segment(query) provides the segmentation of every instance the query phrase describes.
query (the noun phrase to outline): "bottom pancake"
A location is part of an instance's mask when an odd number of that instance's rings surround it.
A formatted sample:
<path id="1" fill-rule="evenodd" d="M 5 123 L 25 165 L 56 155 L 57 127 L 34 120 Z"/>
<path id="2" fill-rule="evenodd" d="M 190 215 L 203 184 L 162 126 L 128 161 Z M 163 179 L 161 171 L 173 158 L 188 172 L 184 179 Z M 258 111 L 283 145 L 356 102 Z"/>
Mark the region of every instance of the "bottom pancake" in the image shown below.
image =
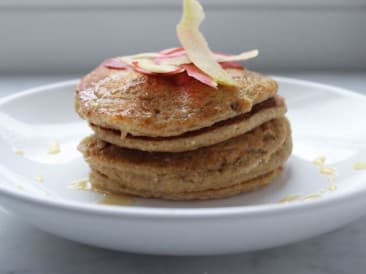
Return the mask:
<path id="1" fill-rule="evenodd" d="M 247 192 L 253 191 L 272 182 L 278 175 L 280 175 L 283 169 L 280 167 L 276 169 L 250 180 L 241 182 L 241 183 L 221 188 L 198 191 L 172 193 L 156 192 L 150 192 L 126 187 L 117 182 L 111 180 L 106 176 L 96 171 L 92 171 L 90 175 L 90 180 L 94 188 L 102 192 L 115 194 L 119 195 L 123 195 L 127 194 L 147 198 L 157 198 L 169 200 L 203 200 L 223 198 L 236 195 Z"/>

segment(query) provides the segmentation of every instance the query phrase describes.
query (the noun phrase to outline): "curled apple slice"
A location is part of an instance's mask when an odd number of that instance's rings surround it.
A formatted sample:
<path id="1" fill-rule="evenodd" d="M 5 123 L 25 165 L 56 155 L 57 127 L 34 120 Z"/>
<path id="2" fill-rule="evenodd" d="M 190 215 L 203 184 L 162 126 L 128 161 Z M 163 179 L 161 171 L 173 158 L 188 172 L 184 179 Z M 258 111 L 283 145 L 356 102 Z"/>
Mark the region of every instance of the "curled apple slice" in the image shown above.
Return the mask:
<path id="1" fill-rule="evenodd" d="M 142 60 L 151 60 L 156 57 L 160 55 L 159 54 L 154 52 L 147 52 L 145 53 L 141 53 L 133 55 L 123 56 L 118 58 L 120 61 L 131 66 L 133 66 L 133 62 L 137 60 L 139 61 Z"/>
<path id="2" fill-rule="evenodd" d="M 145 53 L 140 53 L 132 55 L 126 56 L 125 56 L 126 58 L 137 59 L 148 59 L 152 58 L 151 59 L 156 57 L 159 56 L 159 53 L 153 52 L 143 52 Z"/>
<path id="3" fill-rule="evenodd" d="M 214 57 L 217 63 L 218 62 L 223 62 L 240 61 L 244 61 L 255 57 L 258 56 L 258 50 L 252 50 L 250 51 L 245 52 L 235 55 L 228 55 L 221 53 L 214 53 Z M 175 55 L 163 55 L 159 56 L 155 59 L 158 64 L 171 65 L 177 65 L 193 63 L 191 61 L 186 54 L 182 54 L 177 56 Z"/>
<path id="4" fill-rule="evenodd" d="M 193 64 L 185 64 L 180 66 L 185 69 L 187 74 L 191 77 L 196 79 L 204 84 L 214 88 L 217 88 L 217 84 L 213 79 L 213 78 L 208 75 L 198 68 Z"/>
<path id="5" fill-rule="evenodd" d="M 244 70 L 244 68 L 241 64 L 234 62 L 230 61 L 228 62 L 220 62 L 221 67 L 225 69 L 230 68 Z"/>
<path id="6" fill-rule="evenodd" d="M 135 60 L 131 62 L 136 70 L 140 69 L 140 72 L 145 73 L 149 73 L 169 75 L 180 73 L 184 71 L 184 68 L 175 66 L 167 65 L 159 65 L 155 64 L 153 60 L 147 59 L 142 59 L 138 60 Z"/>
<path id="7" fill-rule="evenodd" d="M 155 75 L 158 73 L 154 73 L 144 69 L 140 67 L 139 62 L 140 61 L 132 61 L 133 70 L 140 73 L 147 75 Z"/>
<path id="8" fill-rule="evenodd" d="M 171 48 L 165 49 L 160 51 L 159 54 L 162 55 L 169 56 L 183 53 L 183 54 L 185 53 L 185 49 L 180 47 L 175 47 L 177 48 Z"/>
<path id="9" fill-rule="evenodd" d="M 256 48 L 255 50 L 253 50 L 245 52 L 235 55 L 228 55 L 219 53 L 215 53 L 215 57 L 216 61 L 221 62 L 239 61 L 243 61 L 257 57 L 259 52 Z"/>
<path id="10" fill-rule="evenodd" d="M 192 62 L 188 57 L 184 51 L 183 54 L 175 55 L 162 55 L 158 57 L 157 56 L 154 60 L 157 64 L 168 65 L 174 65 L 179 66 L 179 65 L 192 63 Z"/>
<path id="11" fill-rule="evenodd" d="M 105 67 L 113 69 L 122 70 L 128 69 L 128 65 L 120 61 L 119 59 L 115 58 L 110 58 L 112 59 L 108 59 L 102 62 L 102 65 Z"/>
<path id="12" fill-rule="evenodd" d="M 197 0 L 184 0 L 183 5 L 183 14 L 181 20 L 177 26 L 177 35 L 180 42 L 187 53 L 187 55 L 191 62 L 208 75 L 212 77 L 215 82 L 225 85 L 237 86 L 238 84 L 218 63 L 215 59 L 214 55 L 208 46 L 207 42 L 199 30 L 199 27 L 205 17 L 203 9 Z"/>
<path id="13" fill-rule="evenodd" d="M 188 58 L 186 55 L 186 51 L 182 48 L 170 48 L 172 49 L 168 49 L 161 51 L 160 51 L 158 56 L 154 58 L 155 63 L 165 65 L 175 65 L 173 64 L 174 62 L 175 63 L 179 66 L 180 64 L 189 63 L 191 62 L 188 60 L 190 62 L 186 62 L 184 61 Z M 169 63 L 169 60 L 176 60 L 172 62 L 172 63 L 172 64 Z M 179 61 L 183 58 L 183 62 Z"/>

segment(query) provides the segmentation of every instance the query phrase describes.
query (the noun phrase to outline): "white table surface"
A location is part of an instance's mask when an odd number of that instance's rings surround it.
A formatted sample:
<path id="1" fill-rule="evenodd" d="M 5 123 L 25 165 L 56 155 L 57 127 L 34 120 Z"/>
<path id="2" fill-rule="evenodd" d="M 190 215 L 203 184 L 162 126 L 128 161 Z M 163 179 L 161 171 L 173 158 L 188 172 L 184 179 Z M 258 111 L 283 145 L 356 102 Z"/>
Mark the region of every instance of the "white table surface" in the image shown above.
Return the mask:
<path id="1" fill-rule="evenodd" d="M 317 274 L 366 273 L 366 217 L 339 230 L 302 242 L 282 247 L 248 253 L 220 256 L 190 257 L 178 257 L 137 255 L 105 250 L 79 244 L 47 234 L 32 227 L 13 216 L 8 215 L 0 210 L 0 274 L 39 274 L 66 273 L 89 274 L 98 273 L 159 274 L 163 273 L 176 274 L 186 273 L 193 274 L 232 274 L 239 273 L 262 274 L 270 273 L 275 274 L 305 274 L 312 273 Z M 277 75 L 293 77 L 341 86 L 362 93 L 366 94 L 366 71 L 350 73 L 309 72 L 305 73 L 277 73 Z M 22 77 L 0 77 L 0 96 L 4 96 L 27 88 L 62 80 L 76 78 L 77 76 L 38 77 L 34 76 Z"/>

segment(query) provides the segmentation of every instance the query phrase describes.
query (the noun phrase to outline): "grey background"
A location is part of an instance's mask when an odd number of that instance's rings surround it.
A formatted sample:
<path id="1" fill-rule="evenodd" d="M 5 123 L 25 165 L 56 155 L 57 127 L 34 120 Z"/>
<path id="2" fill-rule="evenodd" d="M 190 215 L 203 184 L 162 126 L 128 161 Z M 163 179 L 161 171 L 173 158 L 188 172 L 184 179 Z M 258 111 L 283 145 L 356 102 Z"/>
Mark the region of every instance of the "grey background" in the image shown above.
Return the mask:
<path id="1" fill-rule="evenodd" d="M 102 60 L 108 57 L 146 51 L 154 51 L 178 45 L 175 32 L 175 26 L 180 19 L 181 0 L 136 1 L 118 0 L 99 1 L 95 0 L 55 0 L 51 1 L 41 0 L 1 0 L 0 8 L 0 75 L 27 74 L 85 73 L 90 70 Z M 259 0 L 228 0 L 202 0 L 207 12 L 207 18 L 203 24 L 202 29 L 213 49 L 233 53 L 256 48 L 260 49 L 260 57 L 246 63 L 250 68 L 268 71 L 289 70 L 364 70 L 366 66 L 366 0 L 325 0 L 321 1 Z"/>

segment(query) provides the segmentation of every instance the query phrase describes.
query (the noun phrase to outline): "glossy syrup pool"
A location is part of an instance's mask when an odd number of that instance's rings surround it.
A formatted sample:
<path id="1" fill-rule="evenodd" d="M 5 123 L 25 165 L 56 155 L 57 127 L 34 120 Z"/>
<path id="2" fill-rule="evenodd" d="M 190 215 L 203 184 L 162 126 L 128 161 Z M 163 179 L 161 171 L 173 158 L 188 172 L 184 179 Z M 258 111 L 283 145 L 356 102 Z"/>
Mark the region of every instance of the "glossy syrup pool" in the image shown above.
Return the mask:
<path id="1" fill-rule="evenodd" d="M 131 205 L 133 204 L 135 200 L 133 196 L 128 195 L 124 195 L 120 194 L 118 195 L 110 193 L 104 193 L 100 190 L 96 188 L 93 187 L 88 178 L 77 180 L 73 182 L 69 185 L 70 189 L 82 191 L 90 191 L 102 194 L 102 198 L 96 203 L 103 205 L 109 205 L 122 206 Z"/>

